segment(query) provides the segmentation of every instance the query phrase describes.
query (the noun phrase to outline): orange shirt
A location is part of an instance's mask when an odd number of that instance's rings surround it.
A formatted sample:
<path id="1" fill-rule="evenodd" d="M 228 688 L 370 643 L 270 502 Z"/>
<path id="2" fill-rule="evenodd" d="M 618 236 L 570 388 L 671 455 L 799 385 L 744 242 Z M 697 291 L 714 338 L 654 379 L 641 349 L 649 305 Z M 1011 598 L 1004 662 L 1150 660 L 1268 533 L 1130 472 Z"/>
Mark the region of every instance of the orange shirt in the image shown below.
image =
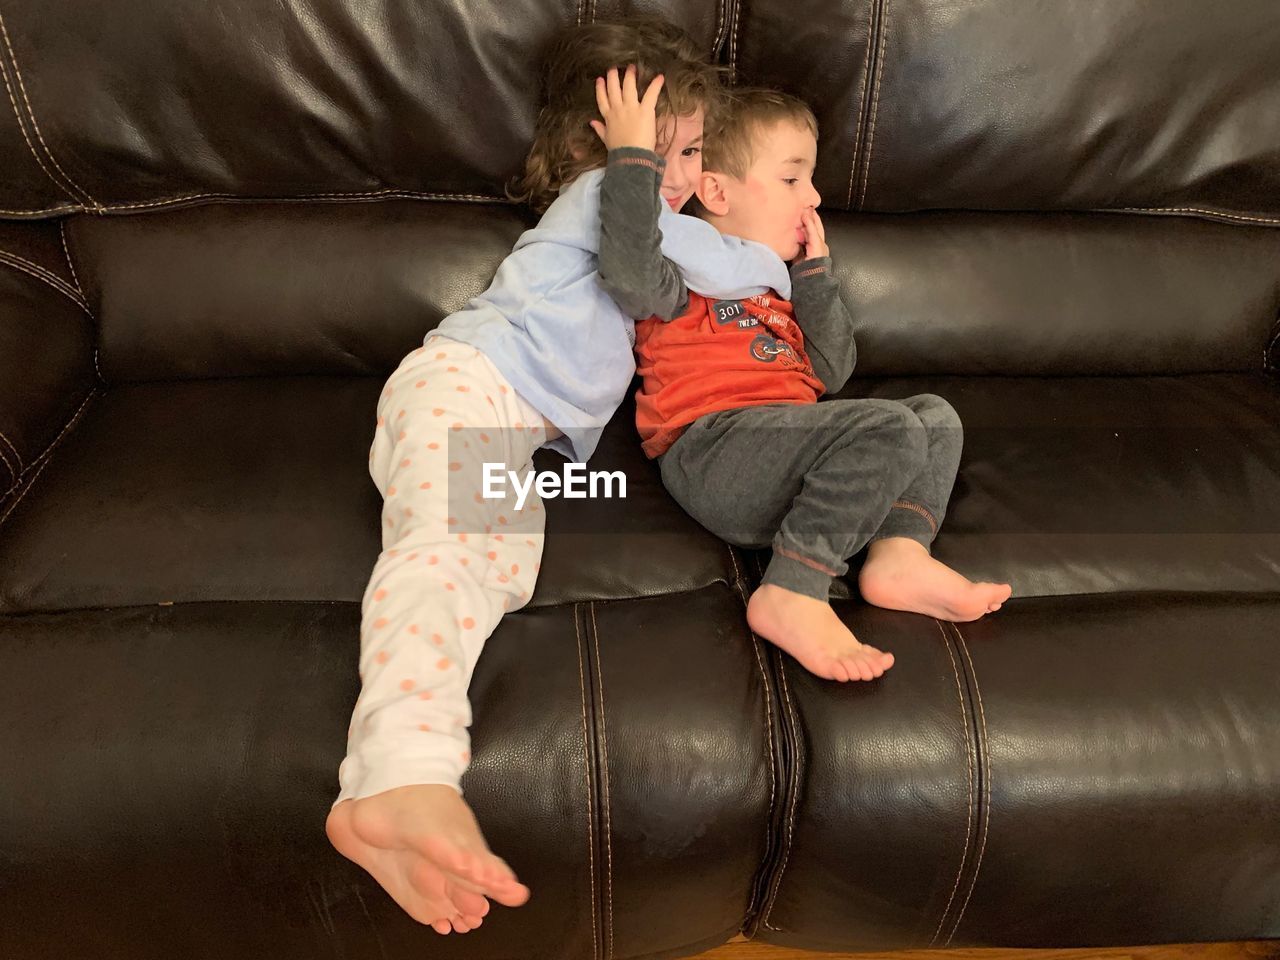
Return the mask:
<path id="1" fill-rule="evenodd" d="M 645 454 L 652 459 L 665 453 L 690 423 L 708 413 L 748 406 L 780 403 L 813 404 L 826 388 L 815 375 L 790 303 L 770 294 L 739 300 L 712 300 L 690 291 L 687 311 L 668 323 L 655 316 L 636 323 L 637 371 L 644 380 L 637 397 L 637 424 Z"/>

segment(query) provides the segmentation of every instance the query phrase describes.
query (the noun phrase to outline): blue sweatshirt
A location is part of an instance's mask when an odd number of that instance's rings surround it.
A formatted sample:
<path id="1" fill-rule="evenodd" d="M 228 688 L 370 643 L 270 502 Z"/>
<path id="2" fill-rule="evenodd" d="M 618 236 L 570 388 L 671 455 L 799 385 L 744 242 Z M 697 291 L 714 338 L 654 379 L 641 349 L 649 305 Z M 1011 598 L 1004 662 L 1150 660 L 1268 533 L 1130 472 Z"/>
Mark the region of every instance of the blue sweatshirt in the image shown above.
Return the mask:
<path id="1" fill-rule="evenodd" d="M 584 173 L 564 187 L 535 227 L 524 232 L 501 264 L 490 287 L 440 323 L 427 339 L 437 333 L 477 347 L 489 358 L 516 391 L 565 435 L 547 444 L 573 461 L 586 462 L 595 450 L 604 427 L 622 401 L 634 376 L 634 319 L 626 316 L 599 284 L 597 266 L 600 232 L 600 190 L 604 169 Z M 785 300 L 791 296 L 790 274 L 784 262 L 766 245 L 723 234 L 702 219 L 675 213 L 662 202 L 659 219 L 662 254 L 676 265 L 689 288 L 713 299 L 742 299 L 772 291 Z"/>

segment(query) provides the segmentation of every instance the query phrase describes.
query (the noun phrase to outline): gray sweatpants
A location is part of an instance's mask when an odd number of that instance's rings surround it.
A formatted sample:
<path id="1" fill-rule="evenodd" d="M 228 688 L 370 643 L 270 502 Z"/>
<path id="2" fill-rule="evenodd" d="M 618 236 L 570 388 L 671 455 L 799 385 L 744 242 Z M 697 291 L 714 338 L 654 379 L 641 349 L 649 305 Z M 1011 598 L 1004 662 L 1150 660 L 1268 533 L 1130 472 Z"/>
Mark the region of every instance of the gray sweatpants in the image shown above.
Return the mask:
<path id="1" fill-rule="evenodd" d="M 954 409 L 942 397 L 926 394 L 900 400 L 864 399 L 832 400 L 806 405 L 773 404 L 716 412 L 695 420 L 659 460 L 663 482 L 670 493 L 693 518 L 725 541 L 744 547 L 773 546 L 773 556 L 762 581 L 826 601 L 833 578 L 848 572 L 847 560 L 872 540 L 906 536 L 929 548 L 941 523 L 957 472 L 963 441 L 962 425 Z"/>

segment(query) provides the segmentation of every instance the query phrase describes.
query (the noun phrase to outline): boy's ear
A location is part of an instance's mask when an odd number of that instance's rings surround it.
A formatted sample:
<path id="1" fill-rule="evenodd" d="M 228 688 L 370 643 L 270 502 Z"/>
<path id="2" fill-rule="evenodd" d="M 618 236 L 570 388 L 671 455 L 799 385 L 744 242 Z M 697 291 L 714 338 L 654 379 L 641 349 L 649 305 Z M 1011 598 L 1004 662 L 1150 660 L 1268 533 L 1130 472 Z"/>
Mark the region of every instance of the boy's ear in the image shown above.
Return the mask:
<path id="1" fill-rule="evenodd" d="M 696 193 L 698 200 L 709 213 L 716 216 L 725 216 L 729 211 L 729 202 L 725 187 L 726 175 L 719 172 L 703 171 L 700 180 Z"/>

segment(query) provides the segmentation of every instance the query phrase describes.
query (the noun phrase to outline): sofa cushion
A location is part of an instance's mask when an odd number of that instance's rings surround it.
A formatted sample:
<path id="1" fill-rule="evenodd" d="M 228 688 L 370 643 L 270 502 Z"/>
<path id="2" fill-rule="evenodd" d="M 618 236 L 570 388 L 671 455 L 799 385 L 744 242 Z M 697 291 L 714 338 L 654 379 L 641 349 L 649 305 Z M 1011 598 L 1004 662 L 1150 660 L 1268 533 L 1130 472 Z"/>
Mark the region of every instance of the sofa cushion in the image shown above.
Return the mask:
<path id="1" fill-rule="evenodd" d="M 1280 134 L 1280 75 L 1272 65 L 1278 41 L 1273 0 L 1234 0 L 1225 10 L 1196 0 L 1162 0 L 1155 15 L 1146 4 L 1061 0 L 1051 3 L 977 2 L 970 0 L 769 0 L 745 5 L 727 51 L 741 81 L 785 88 L 815 105 L 822 132 L 816 181 L 828 205 L 886 211 L 933 209 L 1086 209 L 1102 207 L 1157 207 L 1186 212 L 1223 213 L 1240 224 L 1263 218 L 1280 225 L 1280 167 L 1274 156 Z M 778 38 L 783 36 L 802 56 L 778 56 Z"/>
<path id="2" fill-rule="evenodd" d="M 114 387 L 92 405 L 52 458 L 39 481 L 0 528 L 0 610 L 27 611 L 207 600 L 359 601 L 380 548 L 380 497 L 366 470 L 380 378 L 296 377 L 137 384 Z M 629 406 L 611 424 L 591 467 L 627 474 L 627 500 L 548 500 L 546 555 L 532 604 L 642 596 L 687 590 L 734 579 L 734 560 L 728 548 L 686 516 L 662 489 L 656 469 L 638 450 Z M 563 459 L 545 451 L 536 460 L 540 469 L 559 469 Z"/>
<path id="3" fill-rule="evenodd" d="M 956 408 L 964 425 L 964 451 L 948 510 L 933 555 L 973 579 L 1011 582 L 1015 597 L 1156 590 L 1219 591 L 1274 591 L 1280 569 L 1280 382 L 1268 375 L 1222 374 L 1178 377 L 1104 378 L 974 378 L 928 377 L 852 382 L 841 395 L 898 398 L 924 393 L 940 394 Z M 853 586 L 847 581 L 836 584 L 836 595 L 850 595 Z"/>
<path id="4" fill-rule="evenodd" d="M 0 928 L 6 956 L 252 957 L 409 956 L 435 951 L 435 934 L 407 916 L 360 868 L 333 853 L 322 826 L 337 791 L 337 770 L 357 690 L 357 604 L 242 602 L 181 604 L 0 618 L 5 682 L 26 695 L 9 698 L 0 744 L 8 765 L 0 842 L 4 849 L 6 922 Z M 616 956 L 685 955 L 724 941 L 739 928 L 764 850 L 775 793 L 774 714 L 761 650 L 743 627 L 738 593 L 722 583 L 681 597 L 526 609 L 506 617 L 486 645 L 471 682 L 473 761 L 461 783 L 490 844 L 534 891 L 520 911 L 494 910 L 476 947 L 484 957 L 585 957 L 612 944 Z"/>
<path id="5" fill-rule="evenodd" d="M 834 684 L 815 678 L 784 656 L 776 659 L 795 761 L 787 779 L 780 865 L 755 936 L 770 942 L 818 950 L 885 950 L 975 946 L 1017 948 L 1241 939 L 1274 935 L 1280 873 L 1275 838 L 1280 830 L 1280 713 L 1274 693 L 1280 650 L 1274 640 L 1280 600 L 1275 596 L 1153 594 L 1017 600 L 978 622 L 954 625 L 837 601 L 836 608 L 859 638 L 895 653 L 895 667 L 874 684 Z"/>

